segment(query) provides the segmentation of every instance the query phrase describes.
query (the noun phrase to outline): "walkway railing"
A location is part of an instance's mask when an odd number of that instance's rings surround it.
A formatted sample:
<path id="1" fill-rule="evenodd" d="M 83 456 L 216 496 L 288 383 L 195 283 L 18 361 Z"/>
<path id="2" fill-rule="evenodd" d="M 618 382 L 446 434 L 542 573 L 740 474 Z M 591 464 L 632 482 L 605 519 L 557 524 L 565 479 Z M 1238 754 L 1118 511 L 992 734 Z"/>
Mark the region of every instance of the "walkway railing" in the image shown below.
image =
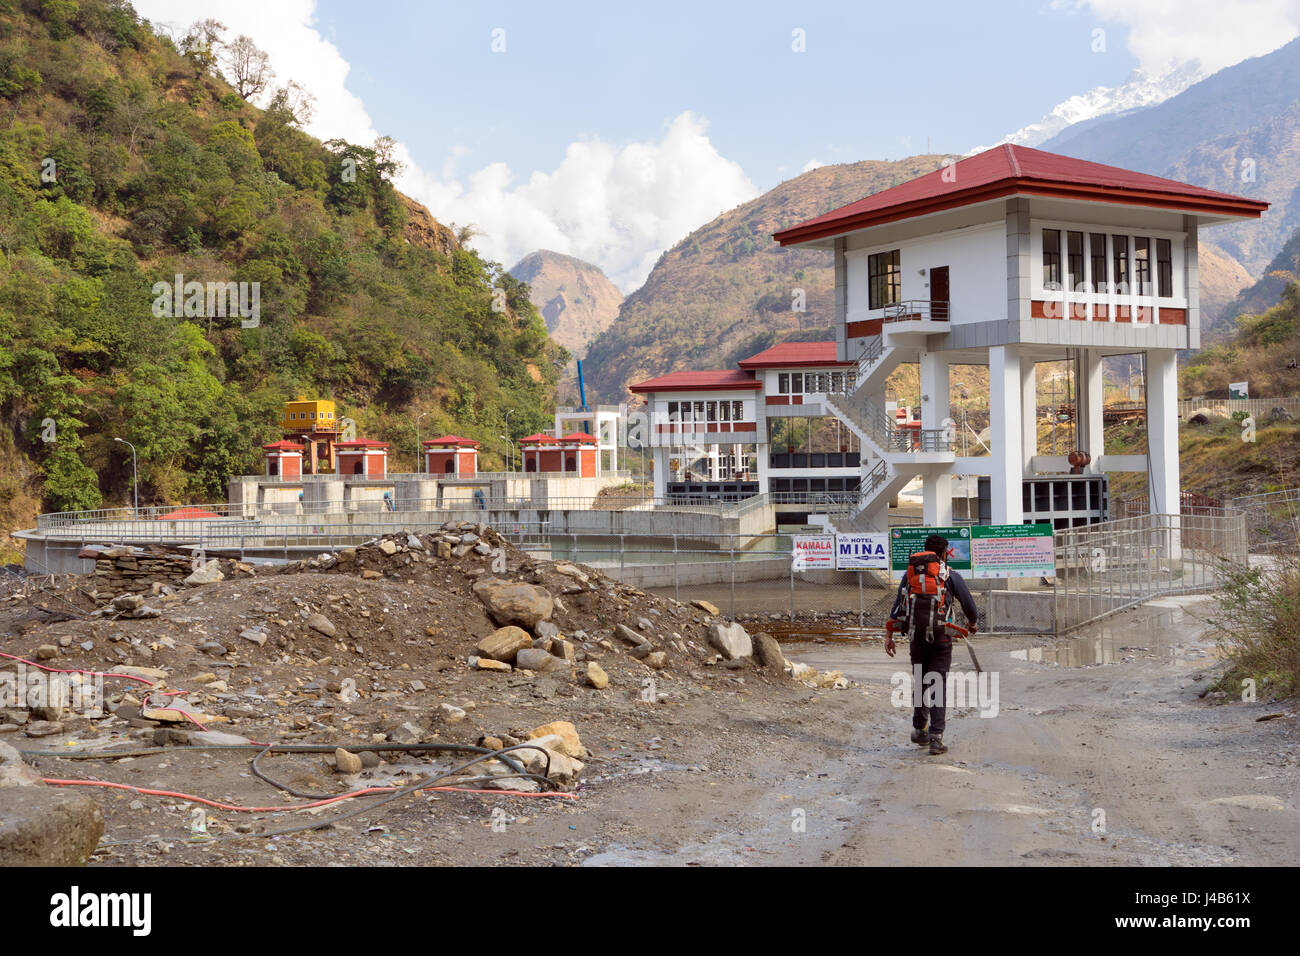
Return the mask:
<path id="1" fill-rule="evenodd" d="M 1246 517 L 1240 510 L 1220 509 L 1218 514 L 1148 514 L 1058 531 L 1055 535 L 1056 569 L 1054 596 L 1056 630 L 1059 635 L 1159 596 L 1214 590 L 1220 586 L 1226 569 L 1245 566 L 1248 560 Z"/>

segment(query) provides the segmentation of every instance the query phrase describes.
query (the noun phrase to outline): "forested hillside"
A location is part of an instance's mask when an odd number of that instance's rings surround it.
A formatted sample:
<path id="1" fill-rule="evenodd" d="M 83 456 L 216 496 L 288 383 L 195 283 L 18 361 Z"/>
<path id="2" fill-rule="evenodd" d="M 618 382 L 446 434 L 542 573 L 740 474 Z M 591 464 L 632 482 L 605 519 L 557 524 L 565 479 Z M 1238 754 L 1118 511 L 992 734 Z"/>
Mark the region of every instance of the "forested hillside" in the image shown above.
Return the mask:
<path id="1" fill-rule="evenodd" d="M 262 471 L 260 443 L 276 439 L 279 403 L 298 394 L 335 399 L 364 435 L 392 441 L 395 469 L 415 467 L 415 415 L 425 437 L 445 429 L 495 442 L 509 408 L 511 429 L 535 430 L 545 425 L 564 352 L 551 343 L 523 285 L 461 244 L 421 207 L 395 192 L 391 140 L 365 145 L 313 139 L 300 130 L 311 95 L 291 82 L 271 87 L 244 39 L 226 37 L 219 24 L 206 20 L 178 39 L 158 35 L 127 3 L 110 0 L 0 0 L 0 504 L 7 527 L 21 526 L 39 508 L 68 509 L 120 504 L 129 498 L 130 456 L 119 436 L 138 448 L 142 501 L 222 500 L 229 475 Z M 186 282 L 259 284 L 258 316 L 212 315 L 210 309 L 161 306 L 155 283 L 173 284 L 179 274 Z"/>

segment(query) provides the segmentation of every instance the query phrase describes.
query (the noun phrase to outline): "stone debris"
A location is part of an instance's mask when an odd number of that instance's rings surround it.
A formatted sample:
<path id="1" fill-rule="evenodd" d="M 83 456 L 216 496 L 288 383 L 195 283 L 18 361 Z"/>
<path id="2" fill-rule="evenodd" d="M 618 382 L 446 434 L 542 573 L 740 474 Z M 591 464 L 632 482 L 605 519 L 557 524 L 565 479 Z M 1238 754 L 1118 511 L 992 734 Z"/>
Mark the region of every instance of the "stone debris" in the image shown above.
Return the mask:
<path id="1" fill-rule="evenodd" d="M 709 644 L 717 650 L 729 661 L 752 656 L 753 650 L 752 642 L 744 627 L 737 623 L 715 622 L 709 626 Z"/>

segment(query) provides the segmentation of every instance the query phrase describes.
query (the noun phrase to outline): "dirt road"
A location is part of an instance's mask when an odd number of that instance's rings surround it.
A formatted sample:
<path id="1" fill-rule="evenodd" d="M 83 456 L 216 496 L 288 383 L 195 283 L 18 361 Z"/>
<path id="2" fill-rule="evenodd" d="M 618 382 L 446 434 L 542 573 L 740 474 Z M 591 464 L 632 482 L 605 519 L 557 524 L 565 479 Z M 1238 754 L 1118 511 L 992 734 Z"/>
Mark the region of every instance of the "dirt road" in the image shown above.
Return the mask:
<path id="1" fill-rule="evenodd" d="M 660 816 L 680 821 L 668 836 L 655 837 L 643 821 L 631 827 L 645 842 L 628 841 L 587 858 L 587 863 L 988 864 L 1105 865 L 1293 865 L 1300 856 L 1300 740 L 1294 716 L 1262 723 L 1255 718 L 1287 708 L 1256 703 L 1212 703 L 1198 696 L 1208 681 L 1193 679 L 1212 665 L 1214 647 L 1202 634 L 1207 601 L 1175 600 L 1117 618 L 1096 633 L 1045 654 L 1026 640 L 984 640 L 979 646 L 982 665 L 998 675 L 998 715 L 982 719 L 975 708 L 960 709 L 949 721 L 950 753 L 935 758 L 906 741 L 909 711 L 889 706 L 891 673 L 901 669 L 877 647 L 811 646 L 787 654 L 821 668 L 836 667 L 863 684 L 866 694 L 850 690 L 814 716 L 804 712 L 768 722 L 738 713 L 728 722 L 736 732 L 750 726 L 767 740 L 745 771 L 736 778 L 670 791 L 666 804 L 634 799 L 627 810 L 636 820 L 656 806 Z M 969 666 L 958 649 L 954 669 Z"/>

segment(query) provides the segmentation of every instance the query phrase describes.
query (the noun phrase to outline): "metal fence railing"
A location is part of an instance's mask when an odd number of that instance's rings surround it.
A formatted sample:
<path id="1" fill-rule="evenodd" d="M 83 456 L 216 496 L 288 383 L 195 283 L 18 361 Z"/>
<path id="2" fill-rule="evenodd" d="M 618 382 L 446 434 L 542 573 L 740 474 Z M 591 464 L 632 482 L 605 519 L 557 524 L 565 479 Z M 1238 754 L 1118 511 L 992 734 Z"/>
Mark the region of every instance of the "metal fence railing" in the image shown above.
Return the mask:
<path id="1" fill-rule="evenodd" d="M 1292 417 L 1300 417 L 1300 397 L 1283 397 L 1277 398 L 1233 399 L 1196 399 L 1182 400 L 1178 402 L 1178 418 L 1185 420 L 1198 411 L 1214 412 L 1229 417 L 1235 412 L 1242 411 L 1255 418 L 1266 418 L 1274 413 L 1274 409 L 1279 409 Z"/>
<path id="2" fill-rule="evenodd" d="M 1248 540 L 1245 514 L 1232 509 L 1217 509 L 1218 514 L 1147 514 L 1058 531 L 1055 536 L 1056 572 L 1053 601 L 1056 633 L 1063 634 L 1108 615 L 1159 596 L 1213 590 L 1220 586 L 1225 569 L 1244 566 L 1248 560 Z"/>
<path id="3" fill-rule="evenodd" d="M 1252 551 L 1267 553 L 1294 549 L 1300 541 L 1300 488 L 1296 488 L 1233 498 L 1229 502 L 1229 506 L 1245 515 L 1250 547 Z"/>

